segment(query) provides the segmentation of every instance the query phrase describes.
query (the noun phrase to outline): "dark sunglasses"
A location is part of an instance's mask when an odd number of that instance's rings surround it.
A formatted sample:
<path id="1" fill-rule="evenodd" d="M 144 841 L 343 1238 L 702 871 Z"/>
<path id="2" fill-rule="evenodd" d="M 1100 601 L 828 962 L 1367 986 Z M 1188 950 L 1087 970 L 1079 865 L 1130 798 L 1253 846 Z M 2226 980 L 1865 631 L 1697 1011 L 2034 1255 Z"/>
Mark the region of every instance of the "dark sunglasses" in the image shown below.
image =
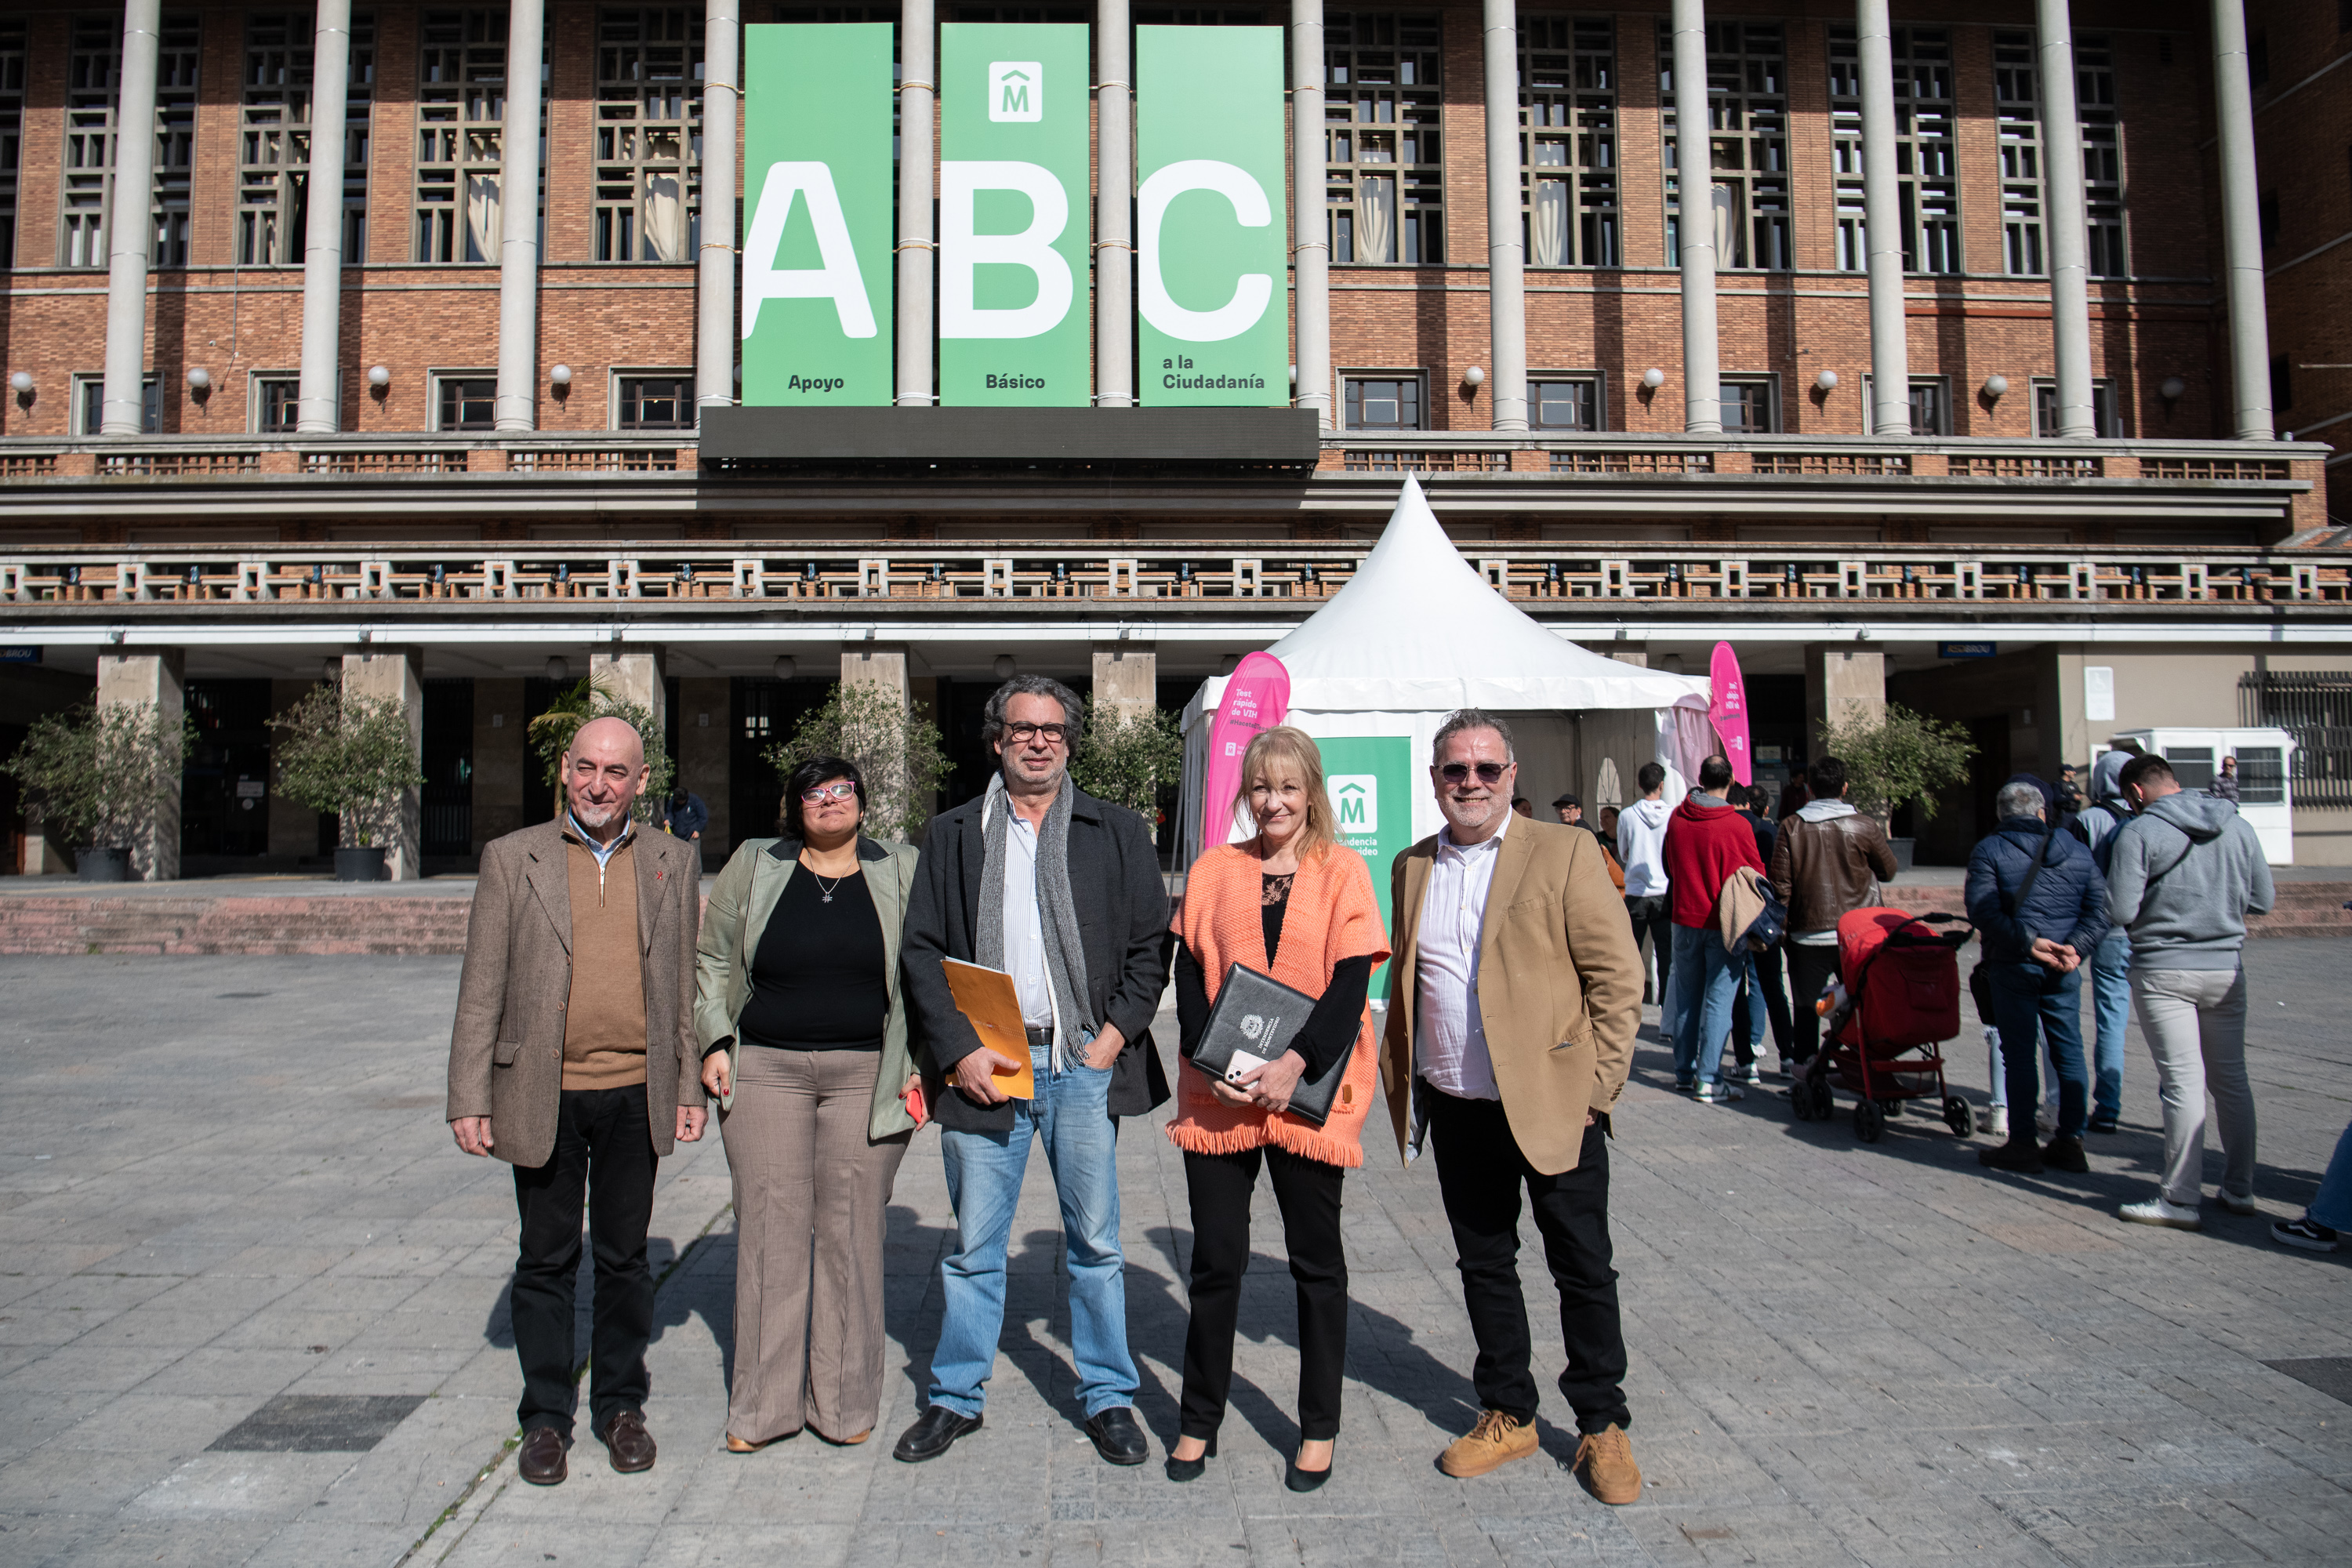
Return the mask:
<path id="1" fill-rule="evenodd" d="M 1481 783 L 1490 785 L 1499 783 L 1509 765 L 1486 761 L 1475 764 L 1475 774 Z M 1465 783 L 1474 770 L 1472 764 L 1454 763 L 1441 765 L 1438 771 L 1442 779 L 1448 784 L 1458 784 Z"/>

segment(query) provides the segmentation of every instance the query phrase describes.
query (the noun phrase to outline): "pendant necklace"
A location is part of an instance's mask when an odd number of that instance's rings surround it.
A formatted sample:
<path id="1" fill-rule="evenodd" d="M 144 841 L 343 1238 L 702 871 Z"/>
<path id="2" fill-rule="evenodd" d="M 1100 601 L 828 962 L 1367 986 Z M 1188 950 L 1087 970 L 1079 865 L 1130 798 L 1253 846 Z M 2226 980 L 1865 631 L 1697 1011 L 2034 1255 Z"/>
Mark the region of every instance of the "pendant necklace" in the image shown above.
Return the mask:
<path id="1" fill-rule="evenodd" d="M 821 902 L 828 904 L 834 900 L 834 891 L 850 873 L 845 873 L 841 876 L 835 878 L 829 886 L 820 875 L 815 872 L 814 867 L 806 867 L 821 890 Z"/>

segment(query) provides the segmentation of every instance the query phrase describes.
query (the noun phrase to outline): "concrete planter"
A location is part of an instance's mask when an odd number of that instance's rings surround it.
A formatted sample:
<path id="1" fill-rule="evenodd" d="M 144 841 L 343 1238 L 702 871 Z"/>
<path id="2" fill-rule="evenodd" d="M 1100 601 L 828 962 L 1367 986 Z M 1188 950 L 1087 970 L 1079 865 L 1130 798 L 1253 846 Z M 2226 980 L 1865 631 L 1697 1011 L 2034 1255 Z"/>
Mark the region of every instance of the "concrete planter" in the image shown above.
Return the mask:
<path id="1" fill-rule="evenodd" d="M 1889 837 L 1888 843 L 1895 858 L 1898 873 L 1913 869 L 1916 838 Z"/>
<path id="2" fill-rule="evenodd" d="M 85 882 L 126 882 L 134 879 L 131 863 L 131 850 L 127 847 L 92 847 L 75 849 L 75 857 L 78 879 Z"/>
<path id="3" fill-rule="evenodd" d="M 372 882 L 385 879 L 385 851 L 382 847 L 339 847 L 334 852 L 335 880 L 349 882 Z"/>

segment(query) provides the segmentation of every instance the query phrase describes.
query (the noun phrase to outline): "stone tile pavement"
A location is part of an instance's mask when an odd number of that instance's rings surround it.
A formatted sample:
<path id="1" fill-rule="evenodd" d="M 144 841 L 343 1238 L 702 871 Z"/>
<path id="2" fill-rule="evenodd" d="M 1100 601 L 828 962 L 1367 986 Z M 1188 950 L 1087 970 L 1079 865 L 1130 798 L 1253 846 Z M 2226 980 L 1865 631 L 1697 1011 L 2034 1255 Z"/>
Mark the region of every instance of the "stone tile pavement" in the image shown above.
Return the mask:
<path id="1" fill-rule="evenodd" d="M 1017 1220 L 1013 1296 L 986 1429 L 927 1468 L 895 1465 L 887 1446 L 919 1407 L 950 1223 L 935 1145 L 926 1134 L 901 1172 L 889 1235 L 890 1374 L 876 1440 L 840 1449 L 803 1436 L 744 1458 L 722 1452 L 733 1244 L 724 1160 L 713 1142 L 665 1163 L 654 1229 L 661 1287 L 650 1420 L 664 1456 L 649 1475 L 616 1477 L 583 1439 L 565 1487 L 541 1491 L 515 1480 L 509 1445 L 518 1389 L 503 1296 L 514 1227 L 507 1169 L 457 1154 L 439 1120 L 454 958 L 12 958 L 0 969 L 0 1564 L 363 1564 L 1173 1563 L 1954 1563 L 2138 1564 L 2346 1561 L 2352 1527 L 2352 1407 L 2264 1363 L 2352 1355 L 2352 1254 L 2321 1258 L 2273 1247 L 2267 1220 L 2299 1211 L 2352 1108 L 2340 984 L 2352 942 L 2324 939 L 2252 947 L 2264 1218 L 2210 1215 L 2200 1236 L 2121 1226 L 2112 1206 L 2148 1190 L 2156 1153 L 2154 1076 L 2134 1041 L 2124 1135 L 2095 1142 L 2090 1177 L 1988 1178 L 1940 1123 L 1904 1117 L 1872 1148 L 1847 1123 L 1794 1124 L 1777 1094 L 1710 1109 L 1672 1096 L 1666 1054 L 1645 1043 L 1619 1125 L 1615 1211 L 1644 1501 L 1606 1510 L 1566 1473 L 1573 1433 L 1552 1394 L 1542 1457 L 1467 1484 L 1439 1476 L 1431 1460 L 1472 1419 L 1469 1343 L 1433 1173 L 1375 1158 L 1348 1186 L 1352 1321 L 1347 1421 L 1333 1483 L 1302 1499 L 1279 1485 L 1294 1428 L 1295 1331 L 1272 1202 L 1265 1200 L 1223 1455 L 1192 1487 L 1100 1464 L 1075 1425 L 1057 1227 L 1041 1168 Z M 1155 1447 L 1173 1436 L 1190 1240 L 1179 1159 L 1152 1127 L 1131 1125 L 1121 1148 L 1130 1321 Z M 371 1447 L 264 1453 L 214 1447 L 255 1414 L 349 1409 L 272 1402 L 313 1395 L 407 1396 L 415 1406 Z M 1954 1078 L 1981 1103 L 1982 1051 L 1960 1051 Z"/>

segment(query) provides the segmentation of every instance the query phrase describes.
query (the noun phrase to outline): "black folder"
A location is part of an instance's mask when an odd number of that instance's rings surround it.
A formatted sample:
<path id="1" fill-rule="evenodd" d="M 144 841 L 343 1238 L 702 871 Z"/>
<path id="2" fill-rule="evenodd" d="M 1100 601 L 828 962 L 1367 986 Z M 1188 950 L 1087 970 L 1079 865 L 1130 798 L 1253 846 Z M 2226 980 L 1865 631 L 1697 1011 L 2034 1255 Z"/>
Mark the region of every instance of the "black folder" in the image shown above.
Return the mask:
<path id="1" fill-rule="evenodd" d="M 1279 1058 L 1307 1022 L 1317 999 L 1236 963 L 1230 967 L 1191 1059 L 1193 1067 L 1213 1078 L 1229 1080 Z M 1350 1048 L 1318 1080 L 1302 1078 L 1294 1091 L 1287 1110 L 1320 1127 L 1326 1121 L 1355 1052 Z"/>

